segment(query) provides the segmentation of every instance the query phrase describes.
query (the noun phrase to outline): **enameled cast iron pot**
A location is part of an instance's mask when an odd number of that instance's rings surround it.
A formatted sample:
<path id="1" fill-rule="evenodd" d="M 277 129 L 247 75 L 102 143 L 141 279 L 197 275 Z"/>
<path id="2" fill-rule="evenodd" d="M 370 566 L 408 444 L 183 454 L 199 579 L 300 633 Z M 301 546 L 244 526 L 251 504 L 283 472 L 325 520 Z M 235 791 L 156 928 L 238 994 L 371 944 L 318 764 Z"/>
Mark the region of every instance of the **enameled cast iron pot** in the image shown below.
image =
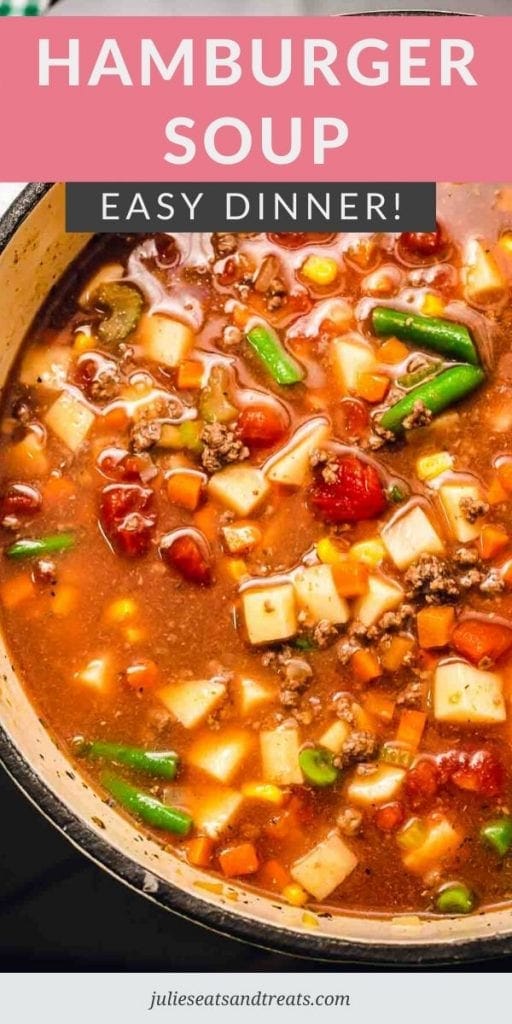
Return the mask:
<path id="1" fill-rule="evenodd" d="M 231 882 L 212 887 L 212 879 L 166 852 L 103 802 L 83 780 L 41 724 L 20 683 L 0 637 L 0 756 L 14 781 L 41 812 L 82 851 L 111 874 L 164 907 L 215 930 L 263 947 L 329 961 L 345 960 L 402 964 L 468 960 L 512 952 L 512 908 L 489 911 L 465 918 L 420 920 L 416 918 L 387 920 L 343 915 L 313 915 L 244 889 Z M 0 222 L 0 384 L 4 381 L 26 331 L 47 293 L 88 241 L 89 236 L 64 233 L 64 189 L 62 185 L 30 184 Z"/>

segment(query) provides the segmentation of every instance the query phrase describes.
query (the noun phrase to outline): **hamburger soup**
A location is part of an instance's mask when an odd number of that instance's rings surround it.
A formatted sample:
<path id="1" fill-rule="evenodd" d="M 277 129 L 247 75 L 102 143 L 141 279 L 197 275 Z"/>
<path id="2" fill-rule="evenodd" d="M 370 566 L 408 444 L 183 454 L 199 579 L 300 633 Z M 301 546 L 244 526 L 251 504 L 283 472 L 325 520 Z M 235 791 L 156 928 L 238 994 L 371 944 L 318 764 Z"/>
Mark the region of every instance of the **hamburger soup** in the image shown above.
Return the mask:
<path id="1" fill-rule="evenodd" d="M 296 906 L 317 903 L 354 912 L 459 914 L 510 899 L 512 892 L 511 693 L 512 677 L 512 301 L 512 188 L 455 184 L 439 187 L 436 231 L 397 235 L 309 234 L 107 236 L 93 241 L 47 301 L 22 349 L 3 395 L 0 444 L 1 516 L 0 599 L 4 633 L 16 668 L 46 725 L 105 798 L 192 864 L 268 892 Z"/>

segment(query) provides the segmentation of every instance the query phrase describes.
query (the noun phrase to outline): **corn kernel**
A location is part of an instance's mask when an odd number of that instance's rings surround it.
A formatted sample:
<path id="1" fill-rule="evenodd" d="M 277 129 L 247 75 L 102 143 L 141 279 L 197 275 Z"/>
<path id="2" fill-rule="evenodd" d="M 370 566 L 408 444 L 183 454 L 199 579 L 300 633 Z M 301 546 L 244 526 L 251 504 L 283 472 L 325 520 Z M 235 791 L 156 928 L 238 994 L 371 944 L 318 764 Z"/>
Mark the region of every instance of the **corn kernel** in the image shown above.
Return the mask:
<path id="1" fill-rule="evenodd" d="M 384 559 L 386 555 L 386 550 L 381 540 L 376 537 L 355 543 L 350 549 L 349 553 L 349 557 L 373 568 L 379 565 Z"/>
<path id="2" fill-rule="evenodd" d="M 230 559 L 227 563 L 227 567 L 229 574 L 235 582 L 239 582 L 250 574 L 249 574 L 246 562 L 242 559 Z"/>
<path id="3" fill-rule="evenodd" d="M 265 783 L 249 783 L 241 787 L 242 794 L 247 798 L 270 803 L 280 807 L 284 803 L 284 793 L 277 785 Z"/>
<path id="4" fill-rule="evenodd" d="M 317 542 L 316 547 L 317 555 L 321 562 L 325 564 L 334 565 L 339 564 L 345 560 L 346 556 L 329 537 L 323 537 Z"/>
<path id="5" fill-rule="evenodd" d="M 454 467 L 454 457 L 448 451 L 442 451 L 420 457 L 416 463 L 416 472 L 419 479 L 423 481 L 430 480 L 447 471 Z"/>
<path id="6" fill-rule="evenodd" d="M 329 257 L 322 257 L 314 255 L 310 255 L 306 260 L 302 266 L 302 274 L 315 284 L 322 287 L 332 284 L 338 277 L 340 269 L 336 260 Z"/>
<path id="7" fill-rule="evenodd" d="M 429 292 L 425 297 L 422 306 L 422 313 L 426 315 L 435 316 L 441 316 L 444 311 L 444 302 L 440 297 Z"/>
<path id="8" fill-rule="evenodd" d="M 126 640 L 131 644 L 142 643 L 147 637 L 147 631 L 142 628 L 134 626 L 129 626 L 124 629 L 124 635 Z"/>
<path id="9" fill-rule="evenodd" d="M 297 907 L 303 907 L 307 902 L 309 897 L 307 893 L 300 885 L 292 883 L 284 887 L 282 894 L 283 898 L 291 905 Z"/>
<path id="10" fill-rule="evenodd" d="M 512 255 L 512 231 L 508 230 L 503 233 L 500 237 L 499 242 L 499 246 L 507 253 Z"/>
<path id="11" fill-rule="evenodd" d="M 95 345 L 95 341 L 91 334 L 89 334 L 84 331 L 78 331 L 74 336 L 73 349 L 78 354 L 94 349 Z"/>
<path id="12" fill-rule="evenodd" d="M 137 604 L 133 598 L 126 597 L 117 599 L 110 603 L 105 612 L 105 618 L 108 623 L 123 623 L 132 619 L 136 616 L 138 609 Z"/>

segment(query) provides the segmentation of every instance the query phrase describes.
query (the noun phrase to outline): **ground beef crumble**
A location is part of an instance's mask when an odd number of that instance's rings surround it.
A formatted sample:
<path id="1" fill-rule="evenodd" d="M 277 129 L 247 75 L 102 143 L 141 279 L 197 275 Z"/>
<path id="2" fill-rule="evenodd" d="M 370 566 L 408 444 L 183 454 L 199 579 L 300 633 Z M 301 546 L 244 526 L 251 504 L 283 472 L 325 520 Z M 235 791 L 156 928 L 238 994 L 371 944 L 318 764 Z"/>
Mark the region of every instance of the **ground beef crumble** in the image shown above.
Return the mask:
<path id="1" fill-rule="evenodd" d="M 407 570 L 404 579 L 408 599 L 423 600 L 428 604 L 439 604 L 457 601 L 460 595 L 460 588 L 456 578 L 450 572 L 449 565 L 433 555 L 424 555 Z"/>
<path id="2" fill-rule="evenodd" d="M 469 497 L 464 497 L 460 499 L 459 506 L 464 517 L 470 524 L 474 524 L 478 519 L 486 515 L 489 510 L 489 504 L 482 500 Z"/>
<path id="3" fill-rule="evenodd" d="M 215 422 L 204 426 L 201 437 L 204 446 L 201 458 L 203 467 L 208 473 L 212 474 L 218 471 L 228 464 L 242 461 L 248 458 L 250 454 L 249 450 L 237 435 L 235 430 L 229 425 Z"/>
<path id="4" fill-rule="evenodd" d="M 425 687 L 421 679 L 417 678 L 410 681 L 399 693 L 396 700 L 397 706 L 401 706 L 413 709 L 418 709 L 423 708 L 425 692 Z"/>
<path id="5" fill-rule="evenodd" d="M 341 753 L 333 759 L 334 765 L 338 768 L 346 768 L 351 765 L 370 760 L 377 755 L 379 744 L 377 738 L 374 734 L 364 731 L 354 730 L 350 734 L 344 744 Z"/>
<path id="6" fill-rule="evenodd" d="M 406 431 L 426 426 L 431 422 L 433 414 L 430 409 L 428 409 L 423 401 L 418 400 L 414 403 L 412 412 L 403 420 L 403 427 Z"/>
<path id="7" fill-rule="evenodd" d="M 321 649 L 329 646 L 338 638 L 338 630 L 335 625 L 326 620 L 320 620 L 316 625 L 313 630 L 312 638 L 315 645 Z"/>

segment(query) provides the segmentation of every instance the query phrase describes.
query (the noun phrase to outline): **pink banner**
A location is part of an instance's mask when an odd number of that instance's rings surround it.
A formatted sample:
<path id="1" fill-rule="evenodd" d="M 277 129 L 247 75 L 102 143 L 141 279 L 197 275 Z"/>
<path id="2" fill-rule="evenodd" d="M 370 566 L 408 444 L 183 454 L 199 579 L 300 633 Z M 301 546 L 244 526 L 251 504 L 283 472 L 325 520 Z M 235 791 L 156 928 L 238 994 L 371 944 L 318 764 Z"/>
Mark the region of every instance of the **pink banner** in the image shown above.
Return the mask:
<path id="1" fill-rule="evenodd" d="M 0 61 L 2 88 L 0 177 L 5 180 L 132 181 L 184 181 L 489 180 L 510 177 L 510 148 L 507 114 L 512 36 L 512 18 L 407 17 L 363 18 L 66 18 L 4 19 L 0 27 Z"/>

